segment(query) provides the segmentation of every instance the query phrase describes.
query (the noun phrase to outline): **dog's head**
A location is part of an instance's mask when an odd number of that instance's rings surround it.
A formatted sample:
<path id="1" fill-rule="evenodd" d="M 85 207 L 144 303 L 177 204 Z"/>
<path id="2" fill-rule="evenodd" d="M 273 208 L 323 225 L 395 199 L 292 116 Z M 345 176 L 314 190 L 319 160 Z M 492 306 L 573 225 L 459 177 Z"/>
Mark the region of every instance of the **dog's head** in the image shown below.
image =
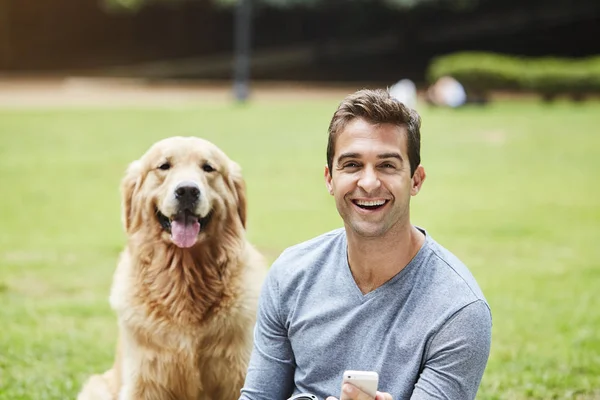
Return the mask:
<path id="1" fill-rule="evenodd" d="M 243 229 L 246 221 L 246 202 L 245 187 L 238 164 L 229 159 L 217 146 L 203 139 L 192 137 L 172 137 L 155 143 L 140 159 L 131 163 L 122 182 L 122 219 L 126 233 L 130 235 L 143 230 L 181 248 L 189 248 L 223 227 L 224 223 L 236 225 Z"/>

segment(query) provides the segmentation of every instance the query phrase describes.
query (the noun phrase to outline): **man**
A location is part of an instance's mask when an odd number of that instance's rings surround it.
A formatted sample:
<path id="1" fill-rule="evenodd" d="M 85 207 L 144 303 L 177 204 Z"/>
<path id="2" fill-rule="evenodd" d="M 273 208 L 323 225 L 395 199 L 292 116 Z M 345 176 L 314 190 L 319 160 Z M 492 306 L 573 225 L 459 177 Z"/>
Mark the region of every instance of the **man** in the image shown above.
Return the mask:
<path id="1" fill-rule="evenodd" d="M 426 231 L 410 224 L 409 200 L 420 191 L 426 175 L 420 163 L 420 118 L 417 113 L 395 100 L 384 90 L 362 90 L 348 96 L 337 109 L 330 124 L 325 181 L 345 226 L 285 250 L 272 266 L 262 289 L 254 340 L 255 344 L 241 398 L 282 400 L 298 393 L 313 393 L 321 399 L 339 395 L 343 370 L 371 370 L 379 373 L 379 390 L 376 399 L 474 399 L 488 359 L 491 337 L 491 315 L 488 305 L 473 276 L 457 258 L 437 243 Z M 372 399 L 352 385 L 345 384 L 344 398 L 360 400 Z"/>

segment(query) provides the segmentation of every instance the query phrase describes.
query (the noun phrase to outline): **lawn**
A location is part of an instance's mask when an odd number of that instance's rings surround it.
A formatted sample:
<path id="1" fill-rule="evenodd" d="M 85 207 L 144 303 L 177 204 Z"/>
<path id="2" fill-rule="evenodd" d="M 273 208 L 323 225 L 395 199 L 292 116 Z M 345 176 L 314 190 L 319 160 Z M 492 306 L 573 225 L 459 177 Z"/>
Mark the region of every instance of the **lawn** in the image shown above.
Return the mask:
<path id="1" fill-rule="evenodd" d="M 0 399 L 72 399 L 89 373 L 102 371 L 111 366 L 116 327 L 107 299 L 115 262 L 124 241 L 120 220 L 118 184 L 126 166 L 158 139 L 173 135 L 198 135 L 213 141 L 242 165 L 249 190 L 249 239 L 272 260 L 287 246 L 341 225 L 332 199 L 326 192 L 322 177 L 325 162 L 326 128 L 338 100 L 262 102 L 243 107 L 220 103 L 201 103 L 176 107 L 0 110 Z M 455 253 L 470 267 L 491 305 L 494 320 L 492 350 L 478 399 L 600 399 L 600 203 L 600 103 L 543 105 L 530 101 L 455 110 L 422 110 L 422 159 L 428 174 L 423 190 L 413 201 L 413 223 L 425 227 L 435 239 Z"/>

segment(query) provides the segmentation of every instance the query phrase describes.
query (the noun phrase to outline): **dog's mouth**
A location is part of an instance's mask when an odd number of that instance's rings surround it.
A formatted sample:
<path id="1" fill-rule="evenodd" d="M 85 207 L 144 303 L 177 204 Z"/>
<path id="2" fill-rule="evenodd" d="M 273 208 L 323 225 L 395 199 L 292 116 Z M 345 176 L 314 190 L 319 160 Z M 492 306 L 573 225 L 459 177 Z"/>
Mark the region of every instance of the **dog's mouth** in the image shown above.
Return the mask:
<path id="1" fill-rule="evenodd" d="M 170 218 L 163 214 L 156 208 L 156 213 L 158 221 L 165 231 L 171 234 L 171 239 L 175 245 L 181 248 L 187 248 L 191 247 L 195 244 L 202 229 L 205 229 L 211 217 L 211 213 L 204 217 L 195 214 L 188 209 L 182 210 L 178 212 Z"/>

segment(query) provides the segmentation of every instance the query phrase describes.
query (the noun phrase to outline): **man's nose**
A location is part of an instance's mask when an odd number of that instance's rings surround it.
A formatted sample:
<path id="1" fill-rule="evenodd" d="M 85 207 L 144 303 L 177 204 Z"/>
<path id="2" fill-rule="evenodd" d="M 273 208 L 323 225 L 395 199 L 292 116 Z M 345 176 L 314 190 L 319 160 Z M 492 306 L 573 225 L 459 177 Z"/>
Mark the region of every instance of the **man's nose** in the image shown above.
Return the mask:
<path id="1" fill-rule="evenodd" d="M 372 167 L 365 167 L 361 174 L 358 182 L 358 186 L 368 193 L 373 191 L 379 188 L 381 184 L 376 170 Z"/>

